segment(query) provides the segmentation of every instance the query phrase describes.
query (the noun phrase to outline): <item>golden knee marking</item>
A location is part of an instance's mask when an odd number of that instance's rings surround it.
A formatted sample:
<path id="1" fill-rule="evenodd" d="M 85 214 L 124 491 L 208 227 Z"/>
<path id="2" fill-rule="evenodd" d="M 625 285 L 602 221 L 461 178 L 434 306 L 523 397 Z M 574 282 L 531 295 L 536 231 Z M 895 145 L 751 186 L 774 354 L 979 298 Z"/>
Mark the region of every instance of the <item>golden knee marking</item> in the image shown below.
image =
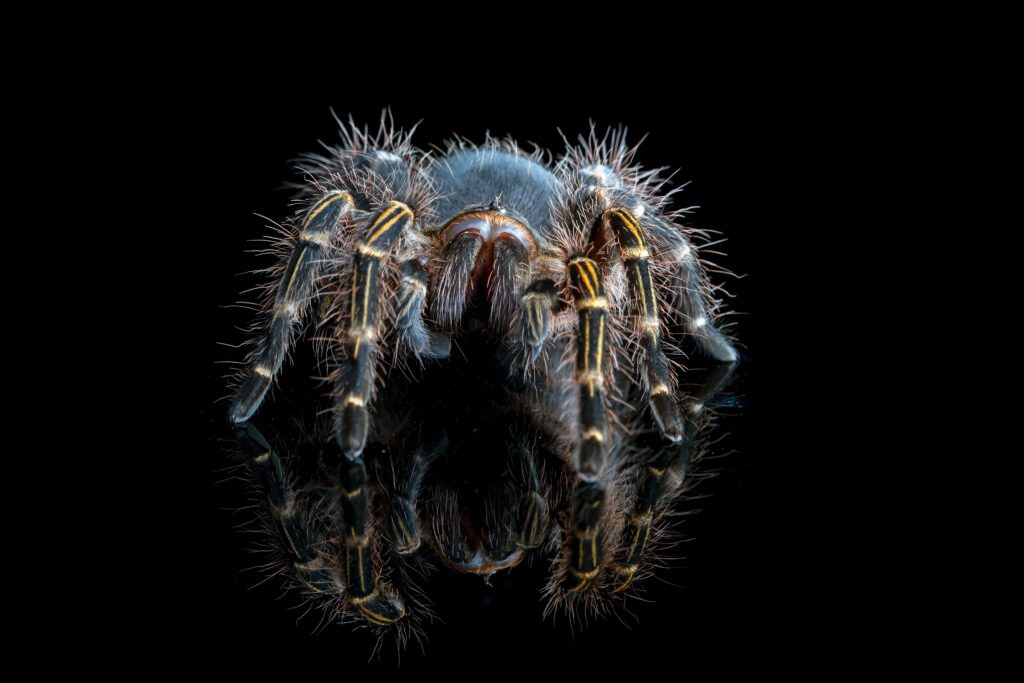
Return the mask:
<path id="1" fill-rule="evenodd" d="M 357 244 L 357 251 L 361 254 L 367 255 L 376 258 L 380 259 L 387 255 L 385 251 L 374 248 L 362 241 L 358 241 Z"/>
<path id="2" fill-rule="evenodd" d="M 364 615 L 370 620 L 376 623 L 383 625 L 394 623 L 399 619 L 386 617 L 370 609 L 364 605 L 358 607 Z"/>
<path id="3" fill-rule="evenodd" d="M 608 302 L 606 297 L 594 297 L 592 298 L 582 298 L 577 300 L 575 304 L 577 311 L 594 308 L 595 309 L 607 310 L 609 307 Z"/>
<path id="4" fill-rule="evenodd" d="M 266 451 L 254 459 L 254 463 L 262 463 L 268 461 L 270 456 L 270 451 Z"/>
<path id="5" fill-rule="evenodd" d="M 602 432 L 597 429 L 592 428 L 583 433 L 583 440 L 594 440 L 600 442 L 604 442 L 604 436 Z"/>
<path id="6" fill-rule="evenodd" d="M 300 240 L 304 242 L 318 245 L 322 247 L 329 246 L 331 239 L 330 231 L 304 231 L 300 236 Z"/>
<path id="7" fill-rule="evenodd" d="M 639 567 L 638 565 L 630 565 L 628 566 L 621 566 L 615 567 L 615 572 L 623 577 L 623 582 L 611 591 L 611 593 L 617 593 L 626 589 L 632 584 Z"/>
<path id="8" fill-rule="evenodd" d="M 614 569 L 617 573 L 630 576 L 634 574 L 638 571 L 639 565 L 627 565 L 623 566 L 616 566 Z"/>
<path id="9" fill-rule="evenodd" d="M 354 342 L 352 354 L 352 359 L 358 359 L 362 344 L 364 340 L 369 343 L 372 343 L 376 335 L 376 330 L 372 327 L 364 327 L 356 326 L 349 329 L 348 336 L 350 342 Z"/>
<path id="10" fill-rule="evenodd" d="M 408 285 L 421 292 L 425 292 L 427 288 L 426 284 L 418 279 L 406 277 L 402 279 L 402 284 Z"/>
<path id="11" fill-rule="evenodd" d="M 636 260 L 649 258 L 650 254 L 646 248 L 642 247 L 623 247 L 621 250 L 622 257 L 627 260 Z"/>
<path id="12" fill-rule="evenodd" d="M 256 374 L 269 379 L 272 375 L 270 368 L 265 365 L 259 364 L 254 366 L 253 370 Z"/>
<path id="13" fill-rule="evenodd" d="M 293 566 L 296 570 L 305 571 L 314 571 L 326 568 L 319 554 L 307 563 L 294 563 Z"/>
<path id="14" fill-rule="evenodd" d="M 362 407 L 365 407 L 366 403 L 365 399 L 361 397 L 354 394 L 349 394 L 345 399 L 345 405 L 354 405 Z"/>
<path id="15" fill-rule="evenodd" d="M 275 306 L 274 310 L 276 316 L 286 316 L 290 318 L 295 318 L 297 315 L 299 307 L 299 303 L 295 301 L 288 301 Z"/>
<path id="16" fill-rule="evenodd" d="M 669 393 L 671 389 L 665 384 L 659 384 L 655 386 L 650 390 L 651 397 Z"/>
<path id="17" fill-rule="evenodd" d="M 595 577 L 599 574 L 600 568 L 596 568 L 590 571 L 582 572 L 572 567 L 569 567 L 569 572 L 575 577 L 581 579 L 584 583 Z M 581 586 L 578 586 L 572 590 L 576 590 Z"/>
<path id="18" fill-rule="evenodd" d="M 360 606 L 366 603 L 375 599 L 379 596 L 379 592 L 375 589 L 365 596 L 361 597 L 351 597 L 350 600 L 353 605 Z"/>

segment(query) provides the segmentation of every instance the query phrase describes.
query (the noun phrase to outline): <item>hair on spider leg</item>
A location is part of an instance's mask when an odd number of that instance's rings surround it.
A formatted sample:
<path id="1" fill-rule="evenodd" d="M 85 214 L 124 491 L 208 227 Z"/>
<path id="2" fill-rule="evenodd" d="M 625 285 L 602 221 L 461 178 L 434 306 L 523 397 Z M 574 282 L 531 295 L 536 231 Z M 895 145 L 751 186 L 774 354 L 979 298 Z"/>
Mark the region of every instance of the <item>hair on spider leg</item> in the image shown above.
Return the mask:
<path id="1" fill-rule="evenodd" d="M 489 587 L 495 574 L 525 562 L 550 562 L 549 579 L 541 591 L 544 615 L 566 614 L 572 627 L 619 610 L 675 543 L 673 507 L 689 487 L 712 420 L 708 404 L 728 381 L 728 372 L 712 374 L 691 399 L 683 391 L 695 374 L 679 362 L 685 348 L 695 347 L 730 369 L 737 357 L 701 249 L 699 233 L 679 226 L 662 169 L 642 169 L 621 128 L 600 136 L 594 127 L 558 159 L 539 150 L 524 152 L 512 139 L 487 139 L 481 146 L 459 139 L 433 153 L 421 151 L 384 114 L 377 131 L 344 123 L 340 145 L 301 157 L 294 216 L 270 228 L 278 233 L 265 253 L 278 258 L 258 304 L 262 314 L 230 410 L 260 497 L 259 518 L 274 546 L 270 567 L 287 573 L 294 588 L 321 609 L 322 624 L 353 622 L 394 638 L 399 649 L 413 636 L 421 642 L 438 600 L 430 591 L 434 568 L 479 575 Z M 320 418 L 284 426 L 272 445 L 249 420 L 283 408 Z M 328 389 L 297 389 L 279 381 L 289 364 L 318 367 Z"/>

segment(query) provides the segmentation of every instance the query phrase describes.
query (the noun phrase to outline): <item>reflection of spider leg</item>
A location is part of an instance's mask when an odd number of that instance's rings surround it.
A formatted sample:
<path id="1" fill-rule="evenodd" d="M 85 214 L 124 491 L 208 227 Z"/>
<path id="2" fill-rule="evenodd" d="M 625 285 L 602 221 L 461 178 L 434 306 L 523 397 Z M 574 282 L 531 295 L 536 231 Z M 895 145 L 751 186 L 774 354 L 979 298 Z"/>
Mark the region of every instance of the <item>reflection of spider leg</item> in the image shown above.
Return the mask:
<path id="1" fill-rule="evenodd" d="M 325 194 L 311 206 L 304 219 L 296 243 L 282 275 L 264 334 L 251 358 L 250 367 L 236 394 L 230 410 L 231 422 L 239 423 L 251 418 L 263 400 L 282 364 L 292 340 L 294 324 L 301 319 L 314 293 L 314 284 L 329 254 L 332 238 L 354 205 L 353 195 L 344 191 L 332 191 Z"/>
<path id="2" fill-rule="evenodd" d="M 340 457 L 339 476 L 342 517 L 342 537 L 345 548 L 346 575 L 349 601 L 372 623 L 383 626 L 390 625 L 405 616 L 405 610 L 401 600 L 380 589 L 371 545 L 369 511 L 369 483 L 363 457 L 352 458 Z"/>
<path id="3" fill-rule="evenodd" d="M 250 466 L 254 468 L 263 494 L 266 498 L 271 525 L 280 547 L 298 580 L 309 590 L 316 594 L 338 595 L 344 590 L 344 583 L 333 567 L 327 545 L 327 530 L 317 514 L 315 506 L 310 506 L 296 493 L 280 459 L 259 430 L 249 422 L 235 427 L 237 439 L 242 449 L 250 458 Z"/>
<path id="4" fill-rule="evenodd" d="M 423 543 L 416 507 L 422 483 L 431 462 L 448 451 L 448 438 L 442 431 L 428 436 L 421 444 L 414 454 L 396 475 L 397 488 L 390 504 L 390 530 L 396 551 L 403 555 L 415 553 Z"/>
<path id="5" fill-rule="evenodd" d="M 613 593 L 622 591 L 632 583 L 639 568 L 655 517 L 673 498 L 673 493 L 679 491 L 685 482 L 691 459 L 693 448 L 705 416 L 705 409 L 710 399 L 727 385 L 735 368 L 736 363 L 724 363 L 716 367 L 695 396 L 684 401 L 684 414 L 687 424 L 686 437 L 679 442 L 666 445 L 648 460 L 636 491 L 634 504 L 628 513 L 623 535 L 622 552 L 611 566 L 617 577 Z"/>
<path id="6" fill-rule="evenodd" d="M 543 490 L 534 454 L 521 436 L 517 437 L 513 435 L 510 449 L 521 464 L 528 493 L 519 505 L 519 528 L 517 544 L 524 549 L 532 549 L 541 546 L 547 537 L 549 514 L 549 507 L 542 493 Z"/>

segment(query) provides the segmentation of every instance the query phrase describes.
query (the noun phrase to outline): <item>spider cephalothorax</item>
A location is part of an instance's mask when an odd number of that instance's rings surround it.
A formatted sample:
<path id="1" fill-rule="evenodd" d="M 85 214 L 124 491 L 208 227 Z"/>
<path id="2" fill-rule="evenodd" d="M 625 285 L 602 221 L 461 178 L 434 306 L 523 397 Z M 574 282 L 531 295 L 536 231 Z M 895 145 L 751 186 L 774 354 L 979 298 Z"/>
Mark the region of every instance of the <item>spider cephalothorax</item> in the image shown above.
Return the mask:
<path id="1" fill-rule="evenodd" d="M 629 588 L 643 568 L 645 548 L 681 485 L 707 396 L 722 384 L 720 373 L 695 397 L 680 397 L 678 346 L 685 338 L 716 360 L 732 364 L 738 355 L 716 321 L 719 308 L 690 232 L 675 223 L 656 175 L 636 167 L 620 133 L 583 140 L 553 164 L 508 142 L 458 143 L 433 156 L 412 147 L 409 136 L 384 126 L 378 136 L 343 125 L 343 144 L 326 154 L 306 157 L 297 213 L 291 223 L 254 347 L 230 408 L 268 500 L 266 514 L 290 571 L 305 591 L 328 598 L 337 615 L 356 614 L 382 627 L 416 614 L 406 569 L 428 554 L 456 572 L 488 574 L 513 566 L 532 553 L 555 557 L 547 592 L 553 605 L 594 604 Z M 249 422 L 283 364 L 301 322 L 316 330 L 317 357 L 330 370 L 332 408 L 314 480 L 305 486 Z"/>

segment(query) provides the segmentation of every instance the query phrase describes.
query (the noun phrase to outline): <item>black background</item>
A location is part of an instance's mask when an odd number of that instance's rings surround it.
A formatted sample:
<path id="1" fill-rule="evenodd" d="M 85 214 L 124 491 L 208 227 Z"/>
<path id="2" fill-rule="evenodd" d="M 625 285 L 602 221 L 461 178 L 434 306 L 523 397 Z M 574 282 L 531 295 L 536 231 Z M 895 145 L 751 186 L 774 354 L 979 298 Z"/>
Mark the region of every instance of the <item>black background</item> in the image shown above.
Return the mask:
<path id="1" fill-rule="evenodd" d="M 254 214 L 283 218 L 289 197 L 281 183 L 295 178 L 290 158 L 338 138 L 330 109 L 374 126 L 387 105 L 401 126 L 423 120 L 414 139 L 422 146 L 442 143 L 452 132 L 479 142 L 486 131 L 562 150 L 558 128 L 573 138 L 590 126 L 627 125 L 634 141 L 647 134 L 638 159 L 645 165 L 680 169 L 674 179 L 690 183 L 675 203 L 700 206 L 689 223 L 725 234 L 723 265 L 747 277 L 729 283 L 744 357 L 733 389 L 743 407 L 728 410 L 722 422 L 727 456 L 710 467 L 720 473 L 697 491 L 707 496 L 682 526 L 689 537 L 672 567 L 647 584 L 646 601 L 630 600 L 629 614 L 580 628 L 542 620 L 538 570 L 517 569 L 487 587 L 476 577 L 446 576 L 429 585 L 442 622 L 429 627 L 424 653 L 414 643 L 402 656 L 402 670 L 473 671 L 475 676 L 529 665 L 537 658 L 566 662 L 566 670 L 587 672 L 613 657 L 643 668 L 650 657 L 696 656 L 715 646 L 748 653 L 759 643 L 779 639 L 794 642 L 820 638 L 809 615 L 816 611 L 822 565 L 812 492 L 820 487 L 805 435 L 816 428 L 802 416 L 802 405 L 814 399 L 800 343 L 806 312 L 823 296 L 801 254 L 818 240 L 814 192 L 820 112 L 801 84 L 780 77 L 770 65 L 752 65 L 720 78 L 674 76 L 578 84 L 532 84 L 521 75 L 498 75 L 471 83 L 402 89 L 386 78 L 350 89 L 309 75 L 298 83 L 276 75 L 249 74 L 245 80 L 221 66 L 183 86 L 181 97 L 168 104 L 167 157 L 187 200 L 179 233 L 166 248 L 188 264 L 175 283 L 187 326 L 180 359 L 188 389 L 179 435 L 188 452 L 178 455 L 175 530 L 181 546 L 165 564 L 174 570 L 166 591 L 147 598 L 146 612 L 159 614 L 176 647 L 250 661 L 271 657 L 295 664 L 297 672 L 315 659 L 336 663 L 340 676 L 398 663 L 394 647 L 385 641 L 378 658 L 370 660 L 376 640 L 368 633 L 334 625 L 314 634 L 320 617 L 303 618 L 294 597 L 281 598 L 281 584 L 247 569 L 258 561 L 246 549 L 251 541 L 234 529 L 240 492 L 226 472 L 224 361 L 236 360 L 244 316 L 228 308 L 255 279 L 239 274 L 254 267 L 247 241 L 263 235 L 265 221 Z"/>

